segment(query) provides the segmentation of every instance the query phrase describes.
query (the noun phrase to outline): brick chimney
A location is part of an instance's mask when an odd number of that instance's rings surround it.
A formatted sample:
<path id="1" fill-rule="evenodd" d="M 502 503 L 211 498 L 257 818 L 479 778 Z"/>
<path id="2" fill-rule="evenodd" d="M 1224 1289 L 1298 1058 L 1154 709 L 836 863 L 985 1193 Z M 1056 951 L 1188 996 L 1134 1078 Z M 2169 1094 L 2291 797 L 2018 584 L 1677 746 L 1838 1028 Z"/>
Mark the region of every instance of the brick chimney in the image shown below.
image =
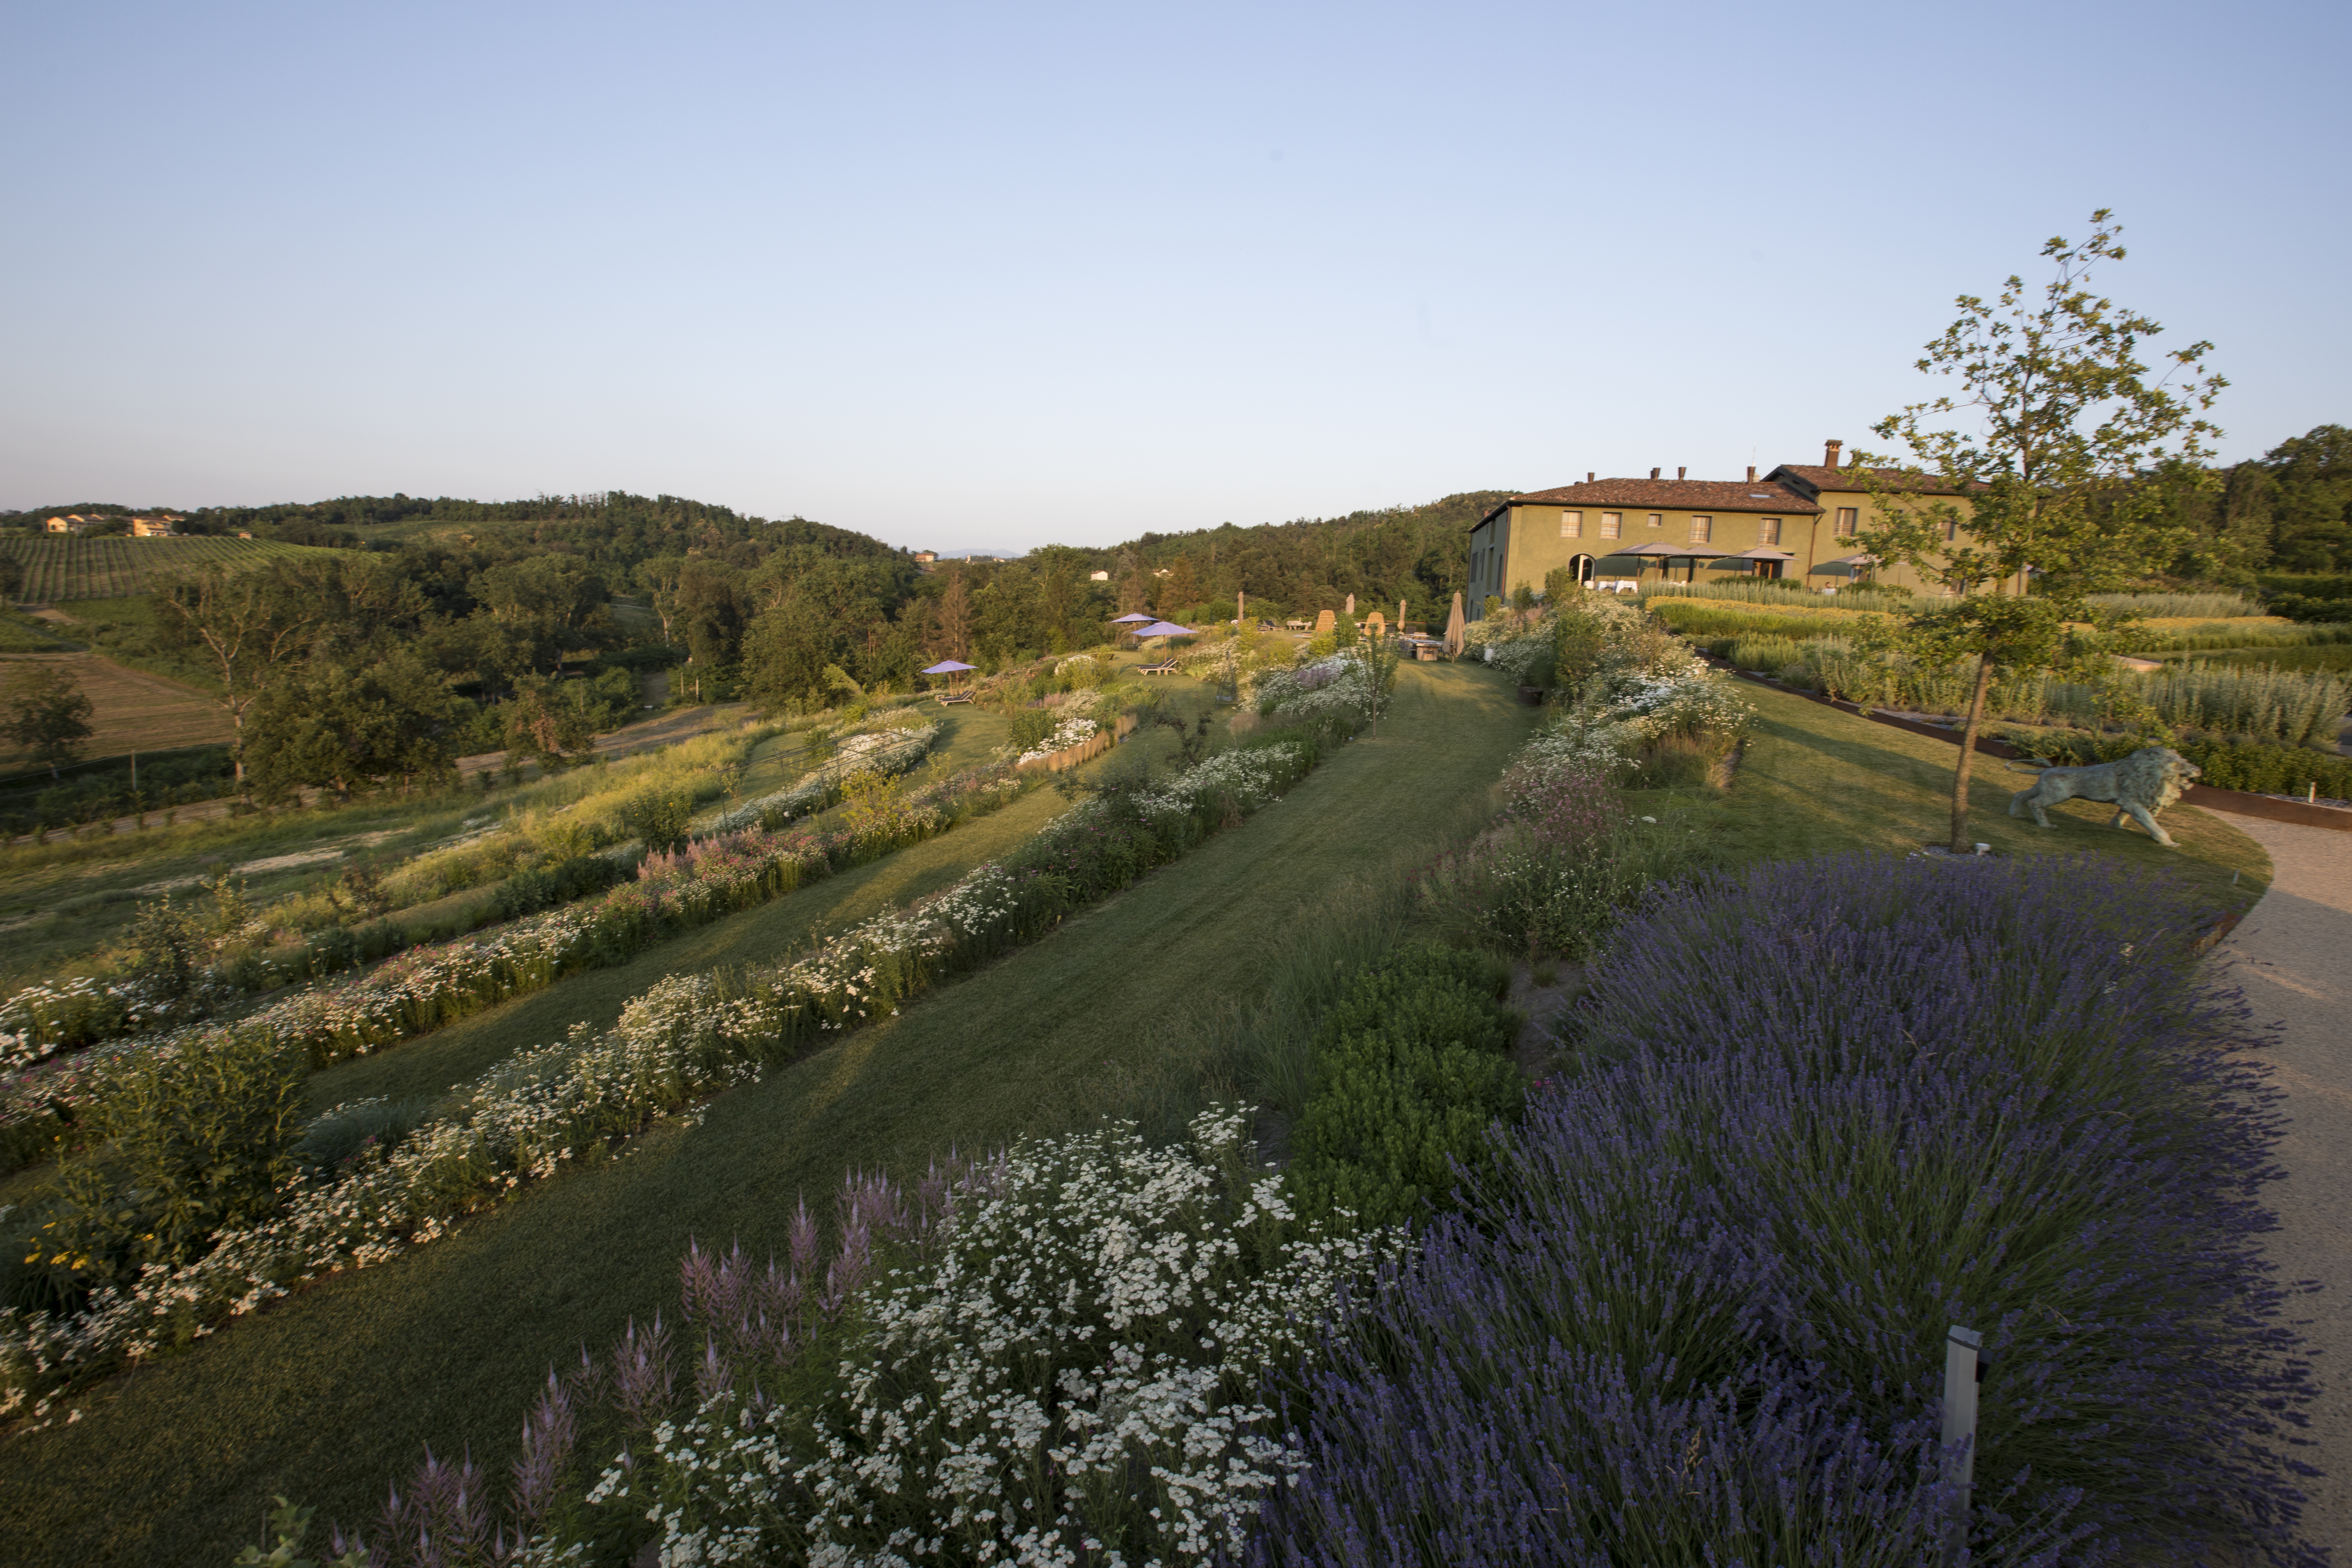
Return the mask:
<path id="1" fill-rule="evenodd" d="M 1755 466 L 1751 465 L 1747 468 L 1747 481 L 1751 484 L 1756 482 L 1757 469 Z"/>
<path id="2" fill-rule="evenodd" d="M 1654 481 L 1659 479 L 1662 471 L 1660 468 L 1654 467 L 1650 470 L 1649 477 Z"/>
<path id="3" fill-rule="evenodd" d="M 1683 481 L 1686 477 L 1687 470 L 1686 467 L 1677 467 L 1677 481 Z"/>
<path id="4" fill-rule="evenodd" d="M 1839 467 L 1843 444 L 1841 440 L 1832 439 L 1825 442 L 1824 467 L 1833 469 Z"/>
<path id="5" fill-rule="evenodd" d="M 1588 471 L 1586 483 L 1590 484 L 1595 481 L 1595 471 Z"/>

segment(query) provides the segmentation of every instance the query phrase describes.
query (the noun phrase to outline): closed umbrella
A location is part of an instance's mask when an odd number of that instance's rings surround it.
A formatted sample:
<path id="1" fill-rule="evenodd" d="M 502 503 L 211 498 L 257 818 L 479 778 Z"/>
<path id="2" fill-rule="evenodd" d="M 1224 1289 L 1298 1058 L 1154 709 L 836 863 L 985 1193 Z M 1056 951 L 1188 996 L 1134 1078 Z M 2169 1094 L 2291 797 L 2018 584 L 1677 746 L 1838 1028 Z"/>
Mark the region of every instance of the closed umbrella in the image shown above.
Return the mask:
<path id="1" fill-rule="evenodd" d="M 1612 552 L 1612 556 L 1660 559 L 1662 574 L 1668 569 L 1667 563 L 1675 559 L 1696 560 L 1716 558 L 1716 552 L 1709 548 L 1670 544 L 1660 542 L 1646 543 Z"/>
<path id="2" fill-rule="evenodd" d="M 1464 599 L 1462 591 L 1456 591 L 1453 597 L 1452 606 L 1444 635 L 1444 648 L 1450 658 L 1458 658 L 1464 650 L 1465 624 Z"/>
<path id="3" fill-rule="evenodd" d="M 1759 547 L 1725 558 L 1756 563 L 1759 575 L 1769 574 L 1769 563 L 1781 563 L 1795 559 L 1792 553 L 1768 547 Z"/>

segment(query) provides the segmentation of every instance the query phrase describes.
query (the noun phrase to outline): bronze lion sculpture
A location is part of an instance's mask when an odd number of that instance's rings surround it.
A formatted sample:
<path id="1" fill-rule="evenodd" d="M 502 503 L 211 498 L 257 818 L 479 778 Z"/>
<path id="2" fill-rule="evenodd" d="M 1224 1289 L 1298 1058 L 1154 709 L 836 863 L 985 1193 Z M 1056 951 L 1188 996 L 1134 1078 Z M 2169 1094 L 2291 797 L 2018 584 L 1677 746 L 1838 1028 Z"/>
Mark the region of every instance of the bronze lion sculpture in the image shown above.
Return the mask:
<path id="1" fill-rule="evenodd" d="M 2008 811 L 2012 818 L 2030 811 L 2037 826 L 2052 826 L 2044 808 L 2073 798 L 2114 803 L 2118 808 L 2108 826 L 2120 827 L 2127 816 L 2139 824 L 2158 844 L 2173 847 L 2174 842 L 2156 821 L 2156 814 L 2173 804 L 2202 771 L 2169 748 L 2147 747 L 2117 760 L 2092 765 L 2047 767 L 2041 772 L 2034 784 L 2013 795 Z"/>

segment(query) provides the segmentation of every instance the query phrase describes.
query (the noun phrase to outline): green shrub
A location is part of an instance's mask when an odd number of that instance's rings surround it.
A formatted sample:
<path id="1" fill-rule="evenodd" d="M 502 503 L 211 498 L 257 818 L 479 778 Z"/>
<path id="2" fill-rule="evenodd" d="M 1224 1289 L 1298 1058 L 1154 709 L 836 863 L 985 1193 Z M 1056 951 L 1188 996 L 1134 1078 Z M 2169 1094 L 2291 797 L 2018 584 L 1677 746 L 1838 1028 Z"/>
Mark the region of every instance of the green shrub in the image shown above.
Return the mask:
<path id="1" fill-rule="evenodd" d="M 178 1267 L 204 1251 L 221 1229 L 255 1224 L 274 1213 L 276 1191 L 296 1168 L 291 1146 L 299 1123 L 306 1062 L 299 1052 L 282 1050 L 265 1030 L 244 1029 L 209 1042 L 205 1049 L 129 1052 L 110 1068 L 106 1091 L 95 1100 L 82 1129 L 90 1146 L 63 1162 L 45 1198 L 54 1215 L 38 1232 L 41 1251 L 53 1276 L 81 1287 L 134 1277 L 145 1263 Z"/>
<path id="2" fill-rule="evenodd" d="M 313 1168 L 330 1168 L 373 1146 L 389 1150 L 425 1121 L 431 1107 L 422 1098 L 400 1100 L 374 1098 L 341 1105 L 309 1123 L 294 1151 L 298 1158 Z"/>
<path id="3" fill-rule="evenodd" d="M 1415 942 L 1402 948 L 1358 979 L 1328 1011 L 1314 1038 L 1314 1087 L 1292 1136 L 1291 1181 L 1307 1215 L 1347 1209 L 1366 1227 L 1412 1218 L 1444 1202 L 1454 1185 L 1454 1163 L 1478 1169 L 1488 1156 L 1486 1130 L 1496 1119 L 1515 1114 L 1523 1099 L 1522 1077 L 1508 1053 L 1518 1020 L 1500 1001 L 1508 985 L 1508 969 L 1493 956 Z"/>
<path id="4" fill-rule="evenodd" d="M 2280 595 L 2268 605 L 2270 613 L 2301 623 L 2313 624 L 2333 624 L 2352 623 L 2352 598 L 2321 597 L 2291 594 Z"/>
<path id="5" fill-rule="evenodd" d="M 2352 574 L 2263 573 L 2256 574 L 2256 583 L 2263 595 L 2273 596 L 2294 595 L 2325 599 L 2352 599 Z"/>
<path id="6" fill-rule="evenodd" d="M 508 921 L 600 892 L 628 878 L 628 868 L 609 855 L 598 853 L 578 856 L 549 867 L 519 873 L 497 886 L 487 912 L 488 921 Z"/>
<path id="7" fill-rule="evenodd" d="M 656 790 L 632 798 L 620 808 L 620 820 L 631 836 L 641 838 L 648 854 L 665 853 L 684 844 L 694 804 L 692 795 L 683 791 Z"/>
<path id="8" fill-rule="evenodd" d="M 1023 707 L 1014 710 L 1009 719 L 1009 742 L 1016 752 L 1025 753 L 1035 749 L 1052 734 L 1056 725 L 1057 715 L 1050 709 Z"/>

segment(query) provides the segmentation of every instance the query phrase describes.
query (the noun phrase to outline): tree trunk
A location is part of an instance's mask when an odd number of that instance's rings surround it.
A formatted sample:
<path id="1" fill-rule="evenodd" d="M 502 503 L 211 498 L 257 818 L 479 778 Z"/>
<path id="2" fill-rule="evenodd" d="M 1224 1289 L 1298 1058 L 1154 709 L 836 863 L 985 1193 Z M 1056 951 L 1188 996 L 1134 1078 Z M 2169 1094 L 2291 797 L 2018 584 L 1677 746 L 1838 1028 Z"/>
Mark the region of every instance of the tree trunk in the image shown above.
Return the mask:
<path id="1" fill-rule="evenodd" d="M 1969 836 L 1969 793 L 1974 752 L 1995 663 L 1989 656 L 1979 656 L 1979 667 L 1966 718 L 1953 785 L 1949 854 L 1965 855 L 1973 853 L 1973 844 Z"/>

